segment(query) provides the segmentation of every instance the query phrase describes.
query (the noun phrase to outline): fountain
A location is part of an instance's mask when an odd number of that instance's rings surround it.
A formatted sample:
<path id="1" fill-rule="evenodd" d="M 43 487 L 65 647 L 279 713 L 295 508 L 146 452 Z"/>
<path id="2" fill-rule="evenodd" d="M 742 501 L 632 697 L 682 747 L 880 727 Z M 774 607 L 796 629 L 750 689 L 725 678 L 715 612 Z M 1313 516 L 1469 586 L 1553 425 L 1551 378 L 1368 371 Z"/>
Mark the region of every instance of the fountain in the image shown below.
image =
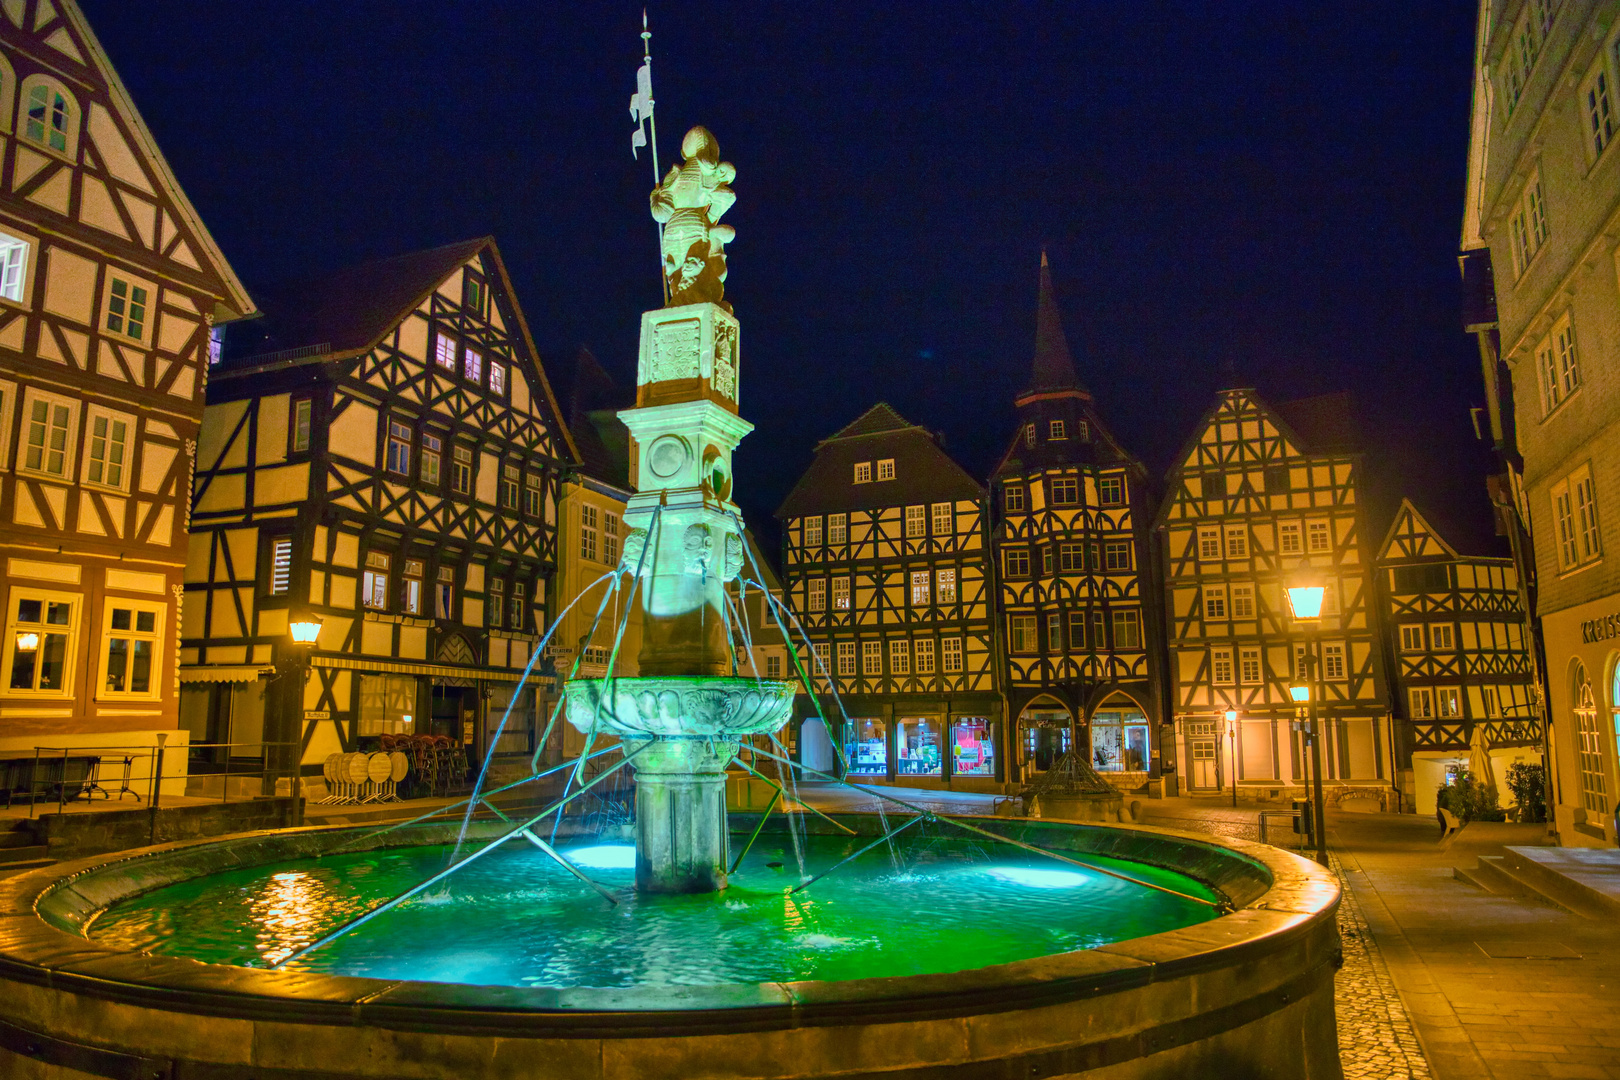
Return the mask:
<path id="1" fill-rule="evenodd" d="M 47 1078 L 272 1075 L 288 1080 L 350 1078 L 798 1077 L 1167 1076 L 1339 1077 L 1331 977 L 1338 957 L 1337 882 L 1323 868 L 1272 847 L 1122 824 L 1050 820 L 1054 813 L 1118 819 L 1119 799 L 1077 765 L 1039 791 L 1045 819 L 967 818 L 930 812 L 888 792 L 863 787 L 893 814 L 821 814 L 780 790 L 781 810 L 727 816 L 724 779 L 744 740 L 767 735 L 754 760 L 776 761 L 779 779 L 840 779 L 795 765 L 775 739 L 799 685 L 739 674 L 725 586 L 745 573 L 741 516 L 732 500 L 732 454 L 751 426 L 739 416 L 739 321 L 722 297 L 733 171 L 707 130 L 695 127 L 651 202 L 662 232 L 667 305 L 642 316 L 636 406 L 620 414 L 632 433 L 636 489 L 615 590 L 629 589 L 645 620 L 636 677 L 615 675 L 621 622 L 606 677 L 565 683 L 566 720 L 587 736 L 579 757 L 506 785 L 514 789 L 566 771 L 564 791 L 539 813 L 514 821 L 481 785 L 465 803 L 382 828 L 327 826 L 185 842 L 46 868 L 0 881 L 0 1074 Z M 633 850 L 564 813 L 610 775 L 628 767 L 636 780 Z M 618 759 L 587 781 L 586 764 Z M 733 858 L 731 829 L 748 838 Z"/>

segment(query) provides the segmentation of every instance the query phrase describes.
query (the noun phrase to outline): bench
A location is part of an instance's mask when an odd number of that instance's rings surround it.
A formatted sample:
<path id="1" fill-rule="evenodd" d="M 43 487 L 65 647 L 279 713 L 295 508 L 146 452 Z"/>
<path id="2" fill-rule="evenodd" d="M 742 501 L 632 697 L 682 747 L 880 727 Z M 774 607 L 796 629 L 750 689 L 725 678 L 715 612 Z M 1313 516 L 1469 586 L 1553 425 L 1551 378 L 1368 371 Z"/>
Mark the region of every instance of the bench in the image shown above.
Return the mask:
<path id="1" fill-rule="evenodd" d="M 1459 831 L 1463 824 L 1450 810 L 1442 807 L 1437 809 L 1437 816 L 1440 822 L 1441 832 L 1439 842 L 1444 842 L 1452 837 Z"/>

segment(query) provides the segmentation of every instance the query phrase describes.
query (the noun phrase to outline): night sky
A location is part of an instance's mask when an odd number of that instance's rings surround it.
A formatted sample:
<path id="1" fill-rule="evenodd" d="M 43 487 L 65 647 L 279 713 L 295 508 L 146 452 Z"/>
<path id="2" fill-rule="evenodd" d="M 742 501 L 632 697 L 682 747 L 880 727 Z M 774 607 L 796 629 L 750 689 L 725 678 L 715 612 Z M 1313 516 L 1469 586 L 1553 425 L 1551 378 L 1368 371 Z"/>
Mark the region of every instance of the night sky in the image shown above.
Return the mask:
<path id="1" fill-rule="evenodd" d="M 762 526 L 824 438 L 880 399 L 946 437 L 948 450 L 974 475 L 987 476 L 1012 430 L 1012 398 L 1029 377 L 1039 250 L 1048 247 L 1077 365 L 1118 438 L 1162 477 L 1219 386 L 1252 385 L 1272 400 L 1354 389 L 1376 473 L 1488 535 L 1482 482 L 1490 458 L 1474 437 L 1468 408 L 1481 402 L 1476 344 L 1460 330 L 1456 260 L 1468 132 L 1474 8 L 1470 3 L 776 4 L 664 4 L 651 8 L 660 162 L 667 169 L 688 126 L 706 124 L 738 171 L 727 293 L 743 323 L 742 413 L 758 426 L 739 451 L 738 494 L 751 520 Z M 639 5 L 592 3 L 350 3 L 80 0 L 182 184 L 247 287 L 488 233 L 499 242 L 553 382 L 565 385 L 575 350 L 584 342 L 630 393 L 640 311 L 659 302 L 655 229 L 646 209 L 651 163 L 631 159 L 628 102 L 641 52 Z"/>

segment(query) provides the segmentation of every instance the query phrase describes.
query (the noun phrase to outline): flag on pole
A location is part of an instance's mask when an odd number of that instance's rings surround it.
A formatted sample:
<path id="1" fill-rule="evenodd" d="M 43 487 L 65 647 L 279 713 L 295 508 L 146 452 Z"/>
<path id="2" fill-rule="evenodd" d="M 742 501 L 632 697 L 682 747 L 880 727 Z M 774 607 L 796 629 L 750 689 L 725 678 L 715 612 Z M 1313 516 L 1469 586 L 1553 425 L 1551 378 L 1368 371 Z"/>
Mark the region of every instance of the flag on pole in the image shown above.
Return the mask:
<path id="1" fill-rule="evenodd" d="M 647 145 L 646 125 L 652 118 L 654 105 L 652 96 L 650 62 L 644 62 L 637 72 L 636 78 L 637 90 L 630 100 L 629 108 L 632 118 L 636 123 L 636 129 L 632 137 L 632 150 L 633 158 L 638 158 L 638 149 Z"/>

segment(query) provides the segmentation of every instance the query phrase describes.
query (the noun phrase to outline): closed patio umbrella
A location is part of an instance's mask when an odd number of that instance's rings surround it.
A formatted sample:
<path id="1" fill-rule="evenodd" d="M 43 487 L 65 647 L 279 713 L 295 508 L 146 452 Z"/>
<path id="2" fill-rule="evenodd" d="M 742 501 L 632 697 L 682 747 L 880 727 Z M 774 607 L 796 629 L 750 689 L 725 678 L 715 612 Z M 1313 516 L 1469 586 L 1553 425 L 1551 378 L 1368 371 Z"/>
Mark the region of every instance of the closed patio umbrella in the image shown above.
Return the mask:
<path id="1" fill-rule="evenodd" d="M 1473 727 L 1473 735 L 1470 748 L 1469 767 L 1470 776 L 1477 782 L 1493 789 L 1497 786 L 1487 740 L 1485 723 L 1475 723 Z"/>

